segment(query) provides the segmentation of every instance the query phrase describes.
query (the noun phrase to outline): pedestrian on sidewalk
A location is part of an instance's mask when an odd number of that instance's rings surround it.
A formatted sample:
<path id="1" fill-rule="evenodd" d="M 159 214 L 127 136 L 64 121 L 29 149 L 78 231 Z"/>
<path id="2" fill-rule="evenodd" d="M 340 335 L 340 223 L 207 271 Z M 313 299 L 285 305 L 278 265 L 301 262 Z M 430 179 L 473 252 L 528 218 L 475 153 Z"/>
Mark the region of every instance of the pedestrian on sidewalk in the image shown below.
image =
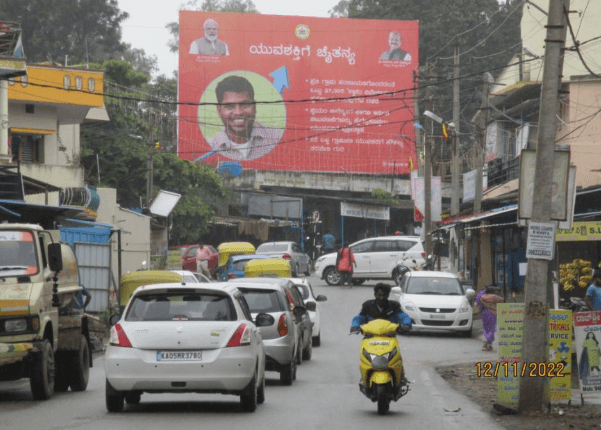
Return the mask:
<path id="1" fill-rule="evenodd" d="M 343 286 L 347 283 L 349 288 L 353 287 L 352 286 L 352 282 L 353 266 L 356 267 L 356 263 L 354 255 L 351 249 L 347 246 L 342 248 L 338 251 L 336 264 L 338 271 L 340 275 L 340 285 Z"/>
<path id="2" fill-rule="evenodd" d="M 477 294 L 476 298 L 476 302 L 480 310 L 483 324 L 483 328 L 485 340 L 482 347 L 482 351 L 492 351 L 492 346 L 495 336 L 495 332 L 497 309 L 497 305 L 499 302 L 503 302 L 503 298 L 495 294 L 497 288 L 491 285 L 486 287 Z"/>

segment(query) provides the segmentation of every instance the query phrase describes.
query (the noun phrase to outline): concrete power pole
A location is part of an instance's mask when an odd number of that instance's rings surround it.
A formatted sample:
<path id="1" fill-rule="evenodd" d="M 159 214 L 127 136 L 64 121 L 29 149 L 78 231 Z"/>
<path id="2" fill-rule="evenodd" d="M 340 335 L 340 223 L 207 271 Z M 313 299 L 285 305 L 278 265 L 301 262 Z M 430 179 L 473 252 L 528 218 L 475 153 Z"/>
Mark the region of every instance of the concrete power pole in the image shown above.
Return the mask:
<path id="1" fill-rule="evenodd" d="M 433 138 L 432 129 L 433 125 L 431 117 L 426 117 L 425 127 L 426 133 L 426 139 L 424 151 L 424 234 L 425 242 L 424 246 L 427 259 L 432 252 L 432 243 L 431 232 L 432 228 L 431 217 L 431 177 L 432 173 L 431 164 L 431 150 Z M 431 70 L 429 62 L 426 67 L 427 69 L 427 83 L 425 96 L 426 110 L 432 111 L 433 106 L 433 101 L 430 87 L 429 86 L 431 75 Z"/>
<path id="2" fill-rule="evenodd" d="M 460 188 L 460 176 L 462 172 L 460 161 L 461 157 L 460 150 L 459 134 L 460 128 L 460 86 L 459 77 L 460 73 L 459 56 L 459 41 L 456 40 L 454 51 L 454 70 L 453 93 L 453 120 L 454 124 L 453 139 L 452 173 L 451 215 L 458 215 L 460 207 L 459 202 L 461 189 Z"/>
<path id="3" fill-rule="evenodd" d="M 153 137 L 153 126 L 152 113 L 150 113 L 149 125 L 148 148 L 147 174 L 147 205 L 150 205 L 153 195 L 153 161 L 154 155 L 155 145 Z"/>
<path id="4" fill-rule="evenodd" d="M 477 157 L 477 168 L 475 189 L 474 212 L 476 214 L 481 212 L 481 204 L 483 193 L 483 168 L 485 160 L 486 138 L 486 129 L 488 121 L 488 103 L 489 85 L 494 81 L 492 76 L 489 72 L 485 72 L 483 76 L 481 110 L 479 115 L 478 130 Z"/>
<path id="5" fill-rule="evenodd" d="M 421 154 L 423 150 L 423 138 L 424 130 L 420 128 L 415 128 L 416 140 L 416 154 L 417 160 L 414 162 L 417 163 L 418 169 L 418 176 L 423 176 L 424 166 L 420 159 Z M 414 79 L 414 110 L 415 122 L 419 123 L 418 119 L 419 113 L 419 74 L 414 71 L 413 77 Z"/>
<path id="6" fill-rule="evenodd" d="M 549 223 L 551 210 L 551 188 L 554 160 L 554 143 L 556 139 L 557 116 L 559 105 L 559 92 L 561 81 L 567 22 L 567 13 L 569 9 L 569 0 L 550 0 L 547 30 L 539 119 L 539 133 L 536 152 L 536 164 L 534 182 L 533 208 L 531 222 Z M 525 309 L 523 321 L 522 365 L 528 366 L 533 363 L 544 363 L 548 361 L 548 315 L 547 292 L 549 260 L 529 258 L 525 287 Z M 544 375 L 531 376 L 526 371 L 520 382 L 519 411 L 524 412 L 540 411 L 548 402 L 547 396 L 548 378 Z"/>

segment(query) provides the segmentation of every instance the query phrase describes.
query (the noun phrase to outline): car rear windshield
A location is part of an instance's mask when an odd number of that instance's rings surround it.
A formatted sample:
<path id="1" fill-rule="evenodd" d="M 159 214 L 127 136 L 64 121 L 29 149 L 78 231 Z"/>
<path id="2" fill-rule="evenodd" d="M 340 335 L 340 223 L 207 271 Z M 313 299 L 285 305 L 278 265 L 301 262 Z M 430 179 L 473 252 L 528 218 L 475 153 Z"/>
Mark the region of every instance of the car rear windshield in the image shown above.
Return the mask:
<path id="1" fill-rule="evenodd" d="M 146 294 L 135 296 L 127 314 L 125 320 L 131 321 L 236 321 L 236 313 L 230 298 L 221 294 L 203 293 L 180 292 L 176 293 Z"/>
<path id="2" fill-rule="evenodd" d="M 259 254 L 263 252 L 286 252 L 288 249 L 288 244 L 264 244 L 262 245 L 261 245 L 257 248 L 256 253 Z"/>
<path id="3" fill-rule="evenodd" d="M 240 288 L 252 313 L 283 312 L 287 310 L 277 291 L 273 290 L 254 289 Z"/>
<path id="4" fill-rule="evenodd" d="M 462 295 L 464 294 L 461 286 L 458 280 L 453 278 L 420 277 L 411 277 L 409 280 L 405 293 L 409 294 L 442 295 Z"/>

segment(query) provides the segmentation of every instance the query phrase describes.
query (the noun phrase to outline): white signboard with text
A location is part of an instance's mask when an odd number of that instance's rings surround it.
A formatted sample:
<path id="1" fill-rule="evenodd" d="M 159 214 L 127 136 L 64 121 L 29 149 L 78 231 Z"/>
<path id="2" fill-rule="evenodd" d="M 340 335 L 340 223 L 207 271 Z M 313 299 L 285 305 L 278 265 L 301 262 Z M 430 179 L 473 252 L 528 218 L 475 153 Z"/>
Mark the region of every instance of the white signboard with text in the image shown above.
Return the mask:
<path id="1" fill-rule="evenodd" d="M 374 219 L 381 220 L 390 220 L 390 208 L 388 207 L 367 206 L 359 204 L 347 203 L 341 202 L 341 216 L 346 216 L 364 218 Z"/>
<path id="2" fill-rule="evenodd" d="M 530 222 L 528 228 L 528 236 L 527 243 L 526 258 L 553 260 L 555 244 L 555 237 L 556 223 L 546 223 Z"/>

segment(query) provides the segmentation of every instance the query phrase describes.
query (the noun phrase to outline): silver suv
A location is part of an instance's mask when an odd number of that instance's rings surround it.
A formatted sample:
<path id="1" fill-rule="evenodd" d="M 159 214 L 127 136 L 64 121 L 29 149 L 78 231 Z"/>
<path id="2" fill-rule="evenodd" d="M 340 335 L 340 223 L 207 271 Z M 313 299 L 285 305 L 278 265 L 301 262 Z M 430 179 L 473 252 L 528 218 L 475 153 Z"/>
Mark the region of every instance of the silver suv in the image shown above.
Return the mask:
<path id="1" fill-rule="evenodd" d="M 354 254 L 357 264 L 353 272 L 353 284 L 359 285 L 367 280 L 373 279 L 382 280 L 393 280 L 399 285 L 401 275 L 400 266 L 412 267 L 425 264 L 425 253 L 419 236 L 387 236 L 375 238 L 365 239 L 349 245 Z M 315 274 L 326 281 L 329 285 L 339 285 L 340 277 L 336 267 L 336 252 L 320 257 L 315 264 Z"/>

